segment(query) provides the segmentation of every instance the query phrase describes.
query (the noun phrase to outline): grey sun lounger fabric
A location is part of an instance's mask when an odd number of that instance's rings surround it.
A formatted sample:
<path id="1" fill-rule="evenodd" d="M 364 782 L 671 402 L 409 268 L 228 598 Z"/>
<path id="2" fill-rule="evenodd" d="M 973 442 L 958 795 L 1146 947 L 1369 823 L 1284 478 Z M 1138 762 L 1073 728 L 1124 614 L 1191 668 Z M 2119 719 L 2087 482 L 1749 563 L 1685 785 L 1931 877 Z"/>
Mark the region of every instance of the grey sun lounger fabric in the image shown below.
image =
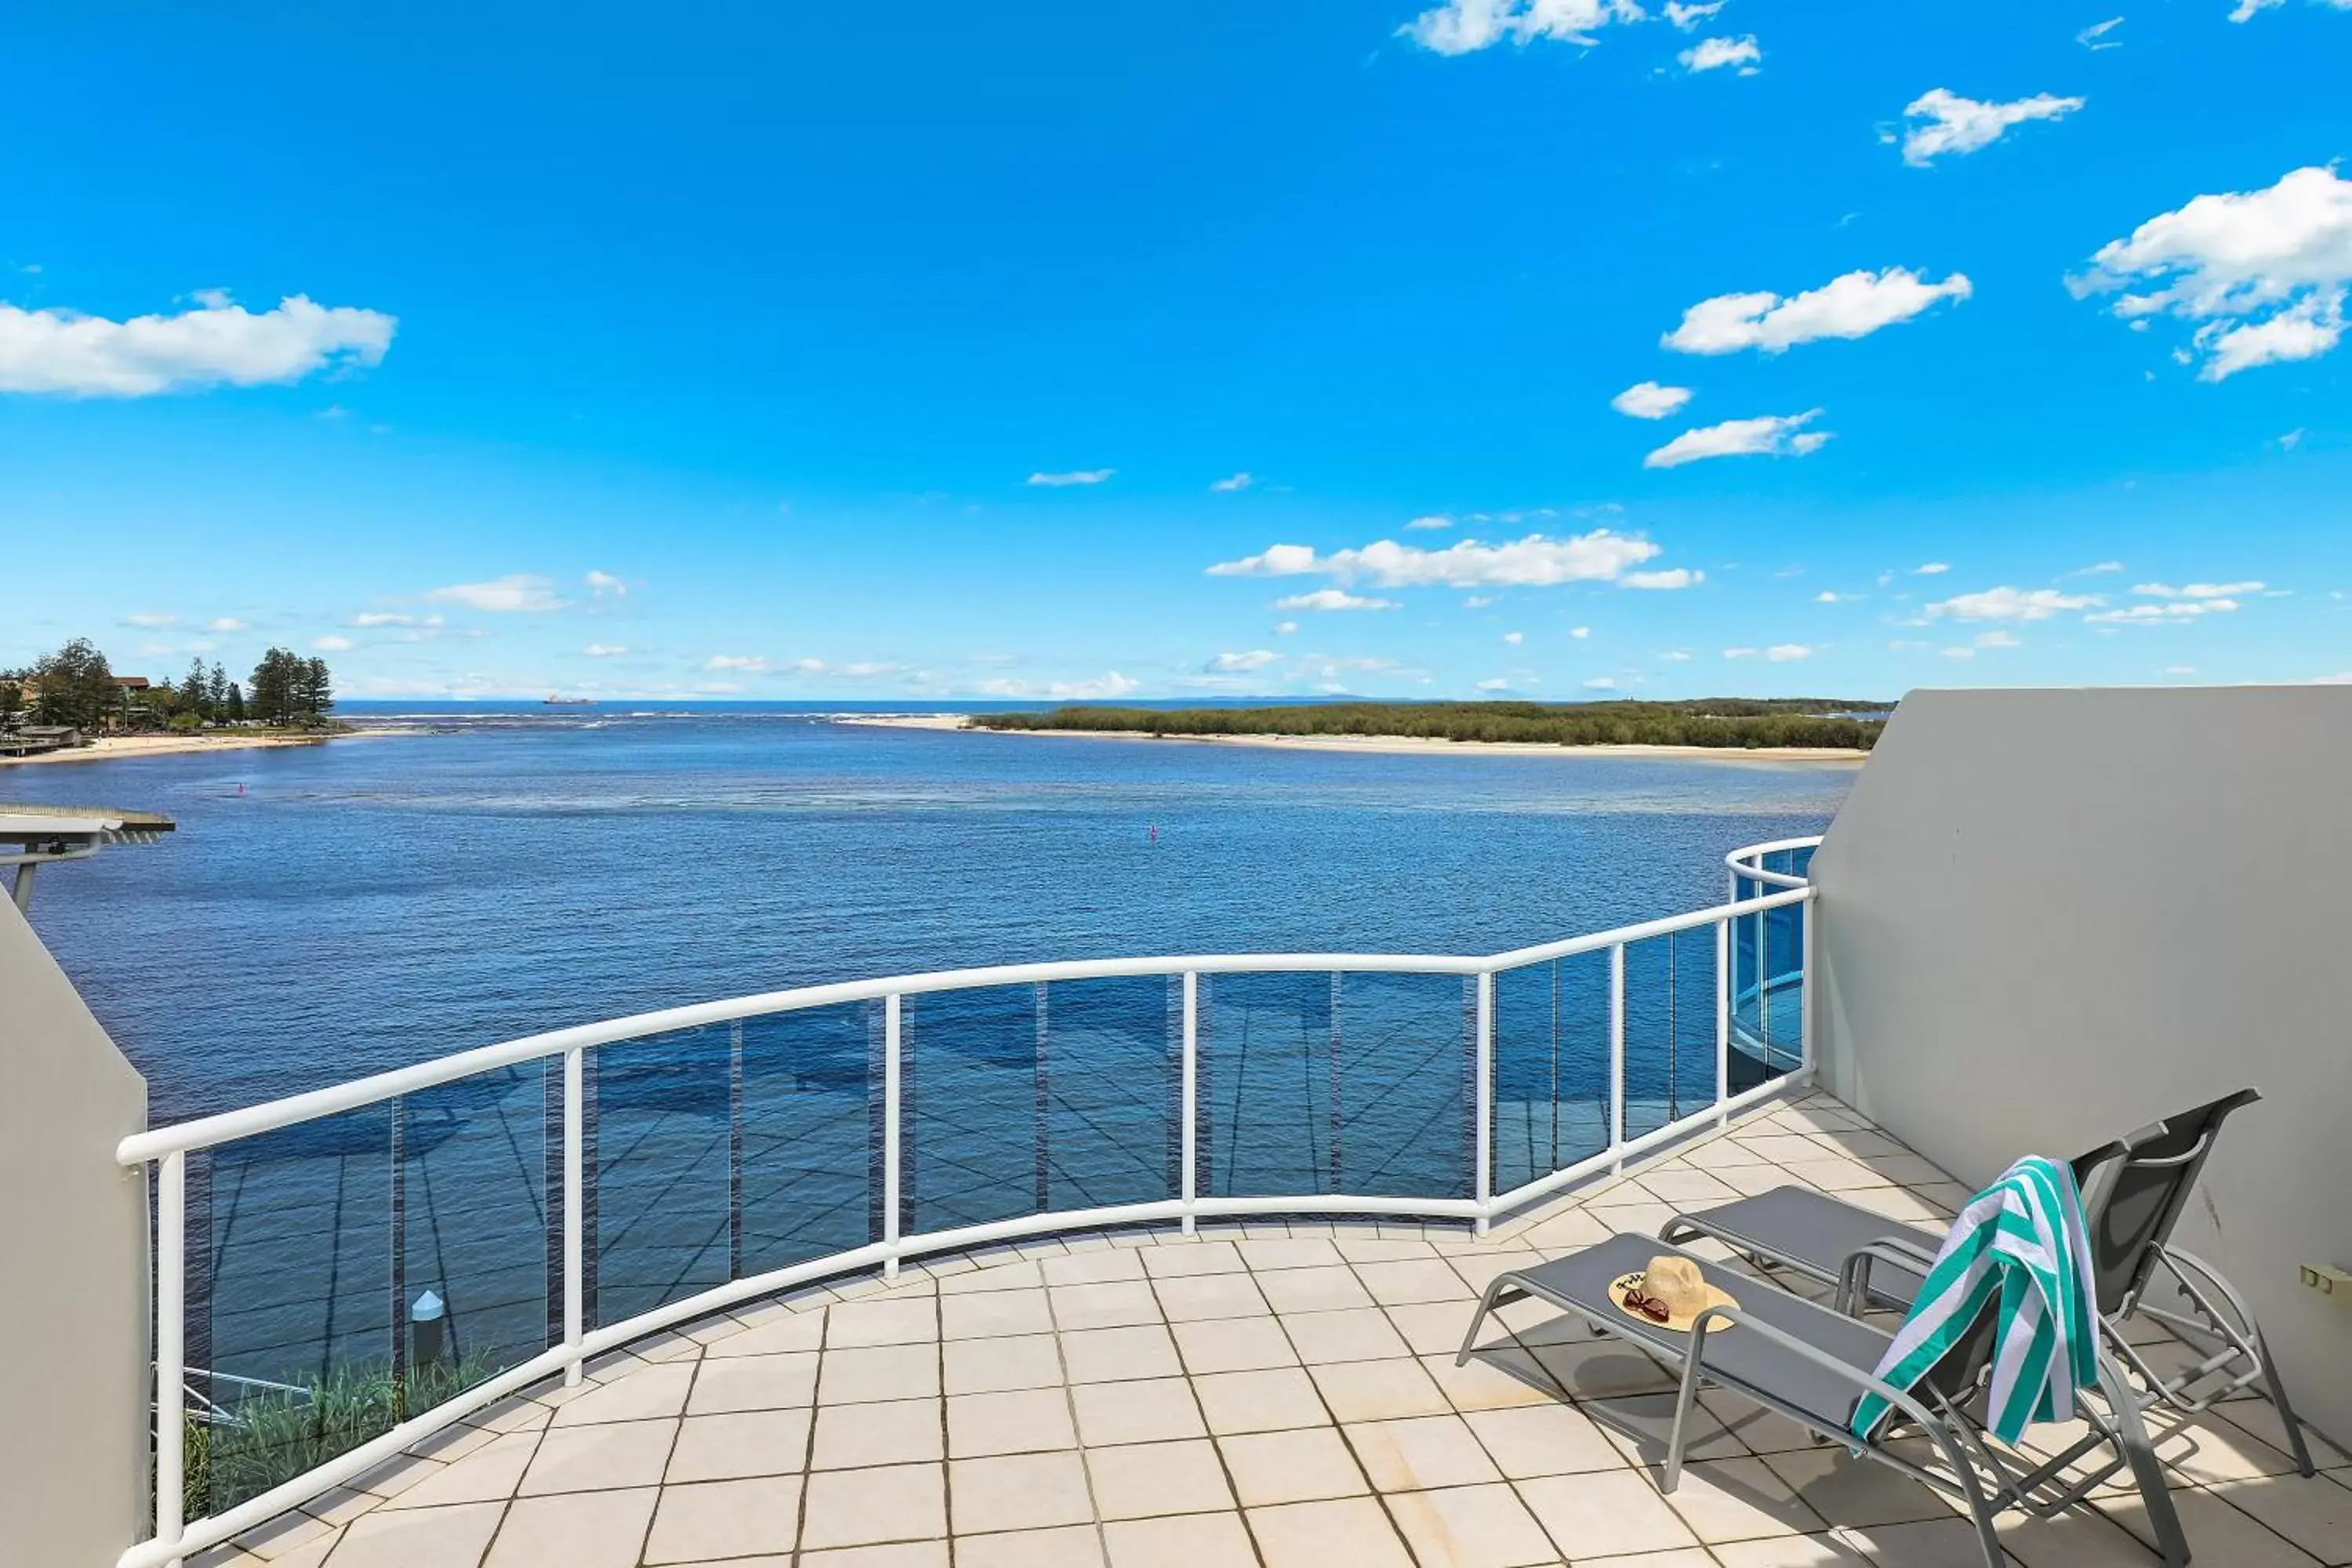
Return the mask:
<path id="1" fill-rule="evenodd" d="M 1788 1263 L 1825 1283 L 1837 1283 L 1837 1264 L 1874 1241 L 1892 1237 L 1911 1241 L 1931 1258 L 1943 1243 L 1942 1232 L 1907 1225 L 1808 1188 L 1790 1185 L 1706 1209 L 1693 1216 L 1677 1215 L 1663 1234 L 1670 1242 L 1682 1242 L 1701 1234 L 1719 1238 L 1742 1252 Z M 1869 1280 L 1873 1297 L 1891 1307 L 1908 1310 L 1924 1278 L 1920 1272 L 1898 1262 L 1883 1258 L 1874 1265 Z M 1694 1219 L 1704 1226 L 1682 1228 Z"/>

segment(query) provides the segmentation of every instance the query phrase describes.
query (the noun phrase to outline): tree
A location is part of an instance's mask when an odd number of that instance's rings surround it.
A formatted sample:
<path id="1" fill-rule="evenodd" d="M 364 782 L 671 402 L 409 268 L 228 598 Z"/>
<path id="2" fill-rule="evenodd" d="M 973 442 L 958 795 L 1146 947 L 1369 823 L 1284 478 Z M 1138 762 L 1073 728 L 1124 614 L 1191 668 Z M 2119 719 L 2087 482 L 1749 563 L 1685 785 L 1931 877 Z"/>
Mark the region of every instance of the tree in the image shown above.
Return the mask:
<path id="1" fill-rule="evenodd" d="M 240 723 L 246 719 L 246 707 L 241 687 L 236 682 L 226 682 L 225 704 L 219 711 L 226 722 Z"/>
<path id="2" fill-rule="evenodd" d="M 218 661 L 214 661 L 205 685 L 205 702 L 207 717 L 219 718 L 226 705 L 229 684 L 223 667 Z"/>
<path id="3" fill-rule="evenodd" d="M 105 655 L 86 638 L 76 638 L 37 662 L 34 672 L 39 685 L 37 710 L 41 721 L 93 730 L 116 711 L 122 700 L 121 689 L 116 685 Z"/>
<path id="4" fill-rule="evenodd" d="M 305 717 L 312 721 L 322 720 L 333 706 L 331 673 L 324 660 L 314 657 L 304 663 L 297 679 L 300 707 Z"/>
<path id="5" fill-rule="evenodd" d="M 178 705 L 184 710 L 194 712 L 200 720 L 213 715 L 207 694 L 207 678 L 204 662 L 200 657 L 192 660 L 188 672 L 183 679 L 177 689 Z"/>
<path id="6" fill-rule="evenodd" d="M 250 681 L 252 704 L 258 716 L 270 724 L 289 723 L 298 711 L 296 673 L 303 662 L 290 651 L 274 647 L 268 650 L 255 668 Z"/>
<path id="7" fill-rule="evenodd" d="M 20 672 L 0 671 L 0 732 L 15 728 L 20 719 L 24 700 L 22 679 Z"/>

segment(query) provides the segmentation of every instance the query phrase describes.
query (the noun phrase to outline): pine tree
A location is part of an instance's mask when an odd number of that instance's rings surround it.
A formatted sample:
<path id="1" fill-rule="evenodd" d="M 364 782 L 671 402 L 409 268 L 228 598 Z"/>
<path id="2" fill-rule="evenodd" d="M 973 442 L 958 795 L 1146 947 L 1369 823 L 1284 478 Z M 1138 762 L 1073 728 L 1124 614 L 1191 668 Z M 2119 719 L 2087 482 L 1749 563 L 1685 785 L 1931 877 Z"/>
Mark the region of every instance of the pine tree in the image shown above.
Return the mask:
<path id="1" fill-rule="evenodd" d="M 176 693 L 179 705 L 184 710 L 196 712 L 200 718 L 211 718 L 213 710 L 208 695 L 207 677 L 204 662 L 200 657 L 193 659 L 187 674 L 184 677 Z"/>
<path id="2" fill-rule="evenodd" d="M 246 707 L 241 687 L 237 683 L 228 682 L 226 686 L 226 699 L 222 713 L 227 722 L 241 723 L 246 718 Z"/>
<path id="3" fill-rule="evenodd" d="M 208 717 L 218 717 L 226 705 L 229 685 L 223 666 L 215 660 L 205 682 L 205 704 Z"/>

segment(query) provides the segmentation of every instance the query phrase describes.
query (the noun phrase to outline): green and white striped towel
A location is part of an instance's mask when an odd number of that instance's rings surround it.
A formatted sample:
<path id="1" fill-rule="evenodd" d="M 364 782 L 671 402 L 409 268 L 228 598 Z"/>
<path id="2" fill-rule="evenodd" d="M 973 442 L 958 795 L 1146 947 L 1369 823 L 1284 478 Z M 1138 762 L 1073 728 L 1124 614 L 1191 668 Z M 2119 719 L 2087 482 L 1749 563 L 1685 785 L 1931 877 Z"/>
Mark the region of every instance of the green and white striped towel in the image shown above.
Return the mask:
<path id="1" fill-rule="evenodd" d="M 2074 1415 L 2076 1391 L 2098 1381 L 2097 1322 L 2087 1226 L 2072 1170 L 2061 1162 L 2028 1155 L 1969 1202 L 1954 1223 L 1922 1288 L 1876 1372 L 1879 1380 L 1908 1393 L 1936 1364 L 1999 1294 L 1989 1405 L 1990 1430 L 2004 1442 L 2015 1444 L 2029 1423 L 2064 1420 Z M 1891 1411 L 1887 1401 L 1873 1394 L 1858 1402 L 1849 1429 L 1866 1437 Z"/>

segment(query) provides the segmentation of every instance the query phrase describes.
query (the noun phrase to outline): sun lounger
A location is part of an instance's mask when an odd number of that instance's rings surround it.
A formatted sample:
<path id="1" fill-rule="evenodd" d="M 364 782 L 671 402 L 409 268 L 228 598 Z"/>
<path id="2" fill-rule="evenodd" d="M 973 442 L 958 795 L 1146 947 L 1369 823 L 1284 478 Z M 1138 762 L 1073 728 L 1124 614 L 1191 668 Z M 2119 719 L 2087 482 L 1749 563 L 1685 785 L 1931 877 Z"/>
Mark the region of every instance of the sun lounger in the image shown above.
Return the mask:
<path id="1" fill-rule="evenodd" d="M 2054 1458 L 2028 1466 L 2015 1452 L 1987 1443 L 1973 1407 L 1994 1345 L 1994 1302 L 1911 1393 L 1893 1388 L 1874 1374 L 1893 1339 L 1880 1328 L 1744 1273 L 1667 1248 L 1696 1264 L 1706 1284 L 1735 1297 L 1738 1306 L 1710 1305 L 1682 1332 L 1626 1314 L 1610 1294 L 1614 1280 L 1644 1270 L 1663 1245 L 1646 1237 L 1622 1234 L 1567 1258 L 1501 1275 L 1486 1288 L 1466 1331 L 1456 1364 L 1468 1360 L 1488 1313 L 1528 1297 L 1543 1300 L 1680 1370 L 1680 1385 L 1661 1486 L 1671 1493 L 1679 1482 L 1690 1413 L 1699 1389 L 1710 1384 L 1739 1394 L 1814 1432 L 1945 1492 L 1966 1504 L 1989 1568 L 2004 1568 L 1994 1521 L 2007 1508 L 2044 1517 L 2079 1504 L 2094 1488 L 2127 1467 L 2137 1485 L 2166 1564 L 2178 1568 L 2189 1561 L 2188 1546 L 2133 1399 L 2112 1359 L 2103 1352 L 2097 1360 L 2108 1414 L 2080 1406 L 2088 1433 Z M 1857 1405 L 1867 1394 L 1885 1401 L 1895 1412 L 1890 1424 L 1864 1439 L 1848 1429 Z M 1935 1448 L 1935 1461 L 1922 1465 L 1894 1444 L 1891 1435 L 1915 1429 Z M 2102 1447 L 2113 1452 L 2079 1471 L 2069 1468 Z"/>
<path id="2" fill-rule="evenodd" d="M 2186 1419 L 2200 1416 L 2214 1404 L 2260 1382 L 2279 1414 L 2299 1470 L 2311 1476 L 2314 1465 L 2274 1362 L 2243 1299 L 2212 1266 L 2169 1244 L 2171 1235 L 2226 1116 L 2260 1098 L 2251 1088 L 2196 1108 L 2073 1162 L 2091 1223 L 2095 1293 L 2110 1347 L 2147 1384 L 2149 1405 L 2159 1402 Z M 1811 1189 L 1789 1186 L 1708 1209 L 1674 1215 L 1658 1234 L 1677 1246 L 1703 1237 L 1719 1241 L 1750 1261 L 1839 1287 L 1841 1307 L 1907 1309 L 1943 1237 Z M 2200 1358 L 2167 1377 L 2124 1331 L 2134 1316 L 2143 1316 L 2181 1335 Z M 2150 1287 L 2176 1289 L 2186 1312 L 2149 1300 Z"/>

